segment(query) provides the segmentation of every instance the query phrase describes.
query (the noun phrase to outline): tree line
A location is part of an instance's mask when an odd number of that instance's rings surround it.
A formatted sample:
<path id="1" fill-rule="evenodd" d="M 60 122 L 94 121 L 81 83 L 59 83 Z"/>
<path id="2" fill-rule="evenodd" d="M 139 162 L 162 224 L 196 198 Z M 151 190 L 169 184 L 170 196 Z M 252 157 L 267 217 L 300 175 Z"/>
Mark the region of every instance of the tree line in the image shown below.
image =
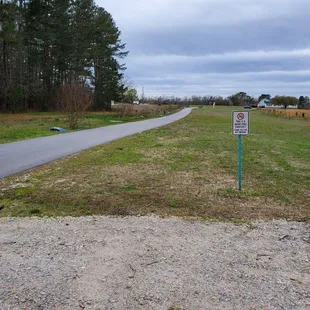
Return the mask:
<path id="1" fill-rule="evenodd" d="M 186 97 L 164 96 L 148 97 L 140 98 L 140 102 L 159 104 L 169 104 L 192 105 L 212 105 L 214 102 L 216 105 L 237 106 L 243 106 L 247 105 L 251 106 L 256 107 L 261 100 L 265 99 L 271 104 L 277 106 L 283 106 L 285 109 L 289 106 L 296 106 L 301 109 L 310 109 L 310 98 L 307 96 L 300 96 L 298 100 L 296 97 L 288 96 L 277 96 L 273 97 L 269 94 L 261 94 L 257 99 L 251 96 L 244 92 L 239 92 L 225 98 L 220 96 L 196 96 Z M 138 101 L 138 96 L 136 91 L 128 91 L 124 98 L 127 102 L 132 103 L 133 99 L 131 99 L 132 96 L 127 97 L 127 94 L 135 94 L 134 98 Z"/>
<path id="2" fill-rule="evenodd" d="M 16 0 L 8 1 L 0 0 L 0 110 L 5 111 L 25 111 L 32 109 L 45 111 L 58 109 L 57 90 L 65 85 L 78 85 L 92 90 L 93 96 L 93 108 L 98 109 L 111 109 L 111 100 L 121 100 L 126 90 L 123 80 L 123 71 L 127 68 L 119 62 L 128 54 L 120 38 L 121 33 L 110 14 L 104 9 L 98 6 L 91 0 Z"/>
<path id="3" fill-rule="evenodd" d="M 220 96 L 213 96 L 207 95 L 205 96 L 194 96 L 188 97 L 166 96 L 145 96 L 144 98 L 140 98 L 140 102 L 144 103 L 157 104 L 166 104 L 187 105 L 209 105 L 214 103 L 212 102 L 216 102 L 217 105 L 229 105 L 229 100 Z M 127 97 L 125 94 L 125 99 L 127 99 Z"/>

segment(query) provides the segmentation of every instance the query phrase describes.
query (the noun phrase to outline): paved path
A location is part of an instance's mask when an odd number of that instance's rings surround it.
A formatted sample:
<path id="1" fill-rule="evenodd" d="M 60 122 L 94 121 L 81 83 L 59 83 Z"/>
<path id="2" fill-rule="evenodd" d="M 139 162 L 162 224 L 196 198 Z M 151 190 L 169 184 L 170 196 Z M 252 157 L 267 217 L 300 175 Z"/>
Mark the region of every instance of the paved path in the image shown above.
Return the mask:
<path id="1" fill-rule="evenodd" d="M 127 136 L 155 128 L 163 126 L 185 117 L 191 112 L 191 108 L 186 108 L 179 112 L 165 117 L 105 127 L 57 135 L 26 140 L 10 143 L 0 145 L 0 179 L 32 168 L 33 168 L 71 154 Z"/>

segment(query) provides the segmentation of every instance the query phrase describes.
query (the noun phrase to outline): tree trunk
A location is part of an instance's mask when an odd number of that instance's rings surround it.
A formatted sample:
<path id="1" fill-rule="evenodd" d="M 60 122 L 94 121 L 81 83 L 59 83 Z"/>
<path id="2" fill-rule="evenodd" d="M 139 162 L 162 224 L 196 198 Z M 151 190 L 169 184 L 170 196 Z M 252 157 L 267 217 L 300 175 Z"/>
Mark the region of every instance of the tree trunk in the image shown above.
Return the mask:
<path id="1" fill-rule="evenodd" d="M 3 103 L 2 110 L 6 110 L 7 106 L 7 71 L 6 51 L 6 42 L 4 39 L 2 43 L 3 47 L 3 82 L 3 86 L 2 84 L 3 90 Z"/>

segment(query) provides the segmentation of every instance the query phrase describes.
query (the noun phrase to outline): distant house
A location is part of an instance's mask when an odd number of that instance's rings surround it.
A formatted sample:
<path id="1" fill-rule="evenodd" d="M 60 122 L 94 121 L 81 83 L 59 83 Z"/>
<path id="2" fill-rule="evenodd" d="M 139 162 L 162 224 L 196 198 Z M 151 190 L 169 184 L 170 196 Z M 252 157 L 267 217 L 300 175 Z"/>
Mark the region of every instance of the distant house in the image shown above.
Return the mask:
<path id="1" fill-rule="evenodd" d="M 267 99 L 263 99 L 258 103 L 257 107 L 259 108 L 263 108 L 270 107 L 272 106 L 271 100 Z"/>

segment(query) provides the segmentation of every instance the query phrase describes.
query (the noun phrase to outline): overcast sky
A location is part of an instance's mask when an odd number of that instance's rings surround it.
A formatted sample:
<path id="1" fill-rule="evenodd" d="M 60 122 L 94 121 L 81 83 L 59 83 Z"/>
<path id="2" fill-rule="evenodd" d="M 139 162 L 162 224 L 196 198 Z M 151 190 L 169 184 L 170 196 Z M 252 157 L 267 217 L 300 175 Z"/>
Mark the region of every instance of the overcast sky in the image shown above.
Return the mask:
<path id="1" fill-rule="evenodd" d="M 113 17 L 122 33 L 122 39 L 130 53 L 126 60 L 127 68 L 126 75 L 131 77 L 140 94 L 143 85 L 146 95 L 171 95 L 180 96 L 203 95 L 218 95 L 227 96 L 240 91 L 244 91 L 253 96 L 258 96 L 262 93 L 293 95 L 297 96 L 310 94 L 310 0 L 115 0 L 97 0 L 97 4 L 105 8 Z"/>

